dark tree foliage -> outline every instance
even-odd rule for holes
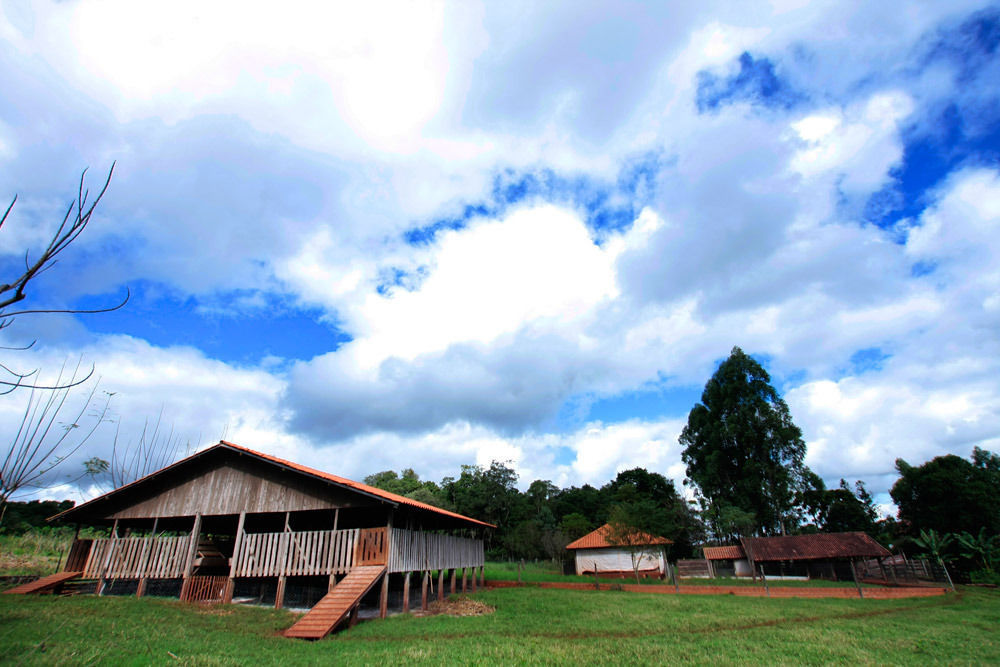
[[[801,490],[806,469],[803,463],[806,448],[799,429],[793,422],[787,405],[771,385],[769,376],[762,366],[735,346],[729,358],[721,364],[704,389],[700,402],[693,407],[679,441],[683,445],[682,460],[686,463],[688,480],[695,486],[704,508],[717,518],[735,513],[749,516],[753,531],[764,534],[777,534],[798,524],[796,494]],[[725,526],[715,525],[716,532],[727,532]]]
[[[863,481],[856,481],[853,491],[844,478],[840,480],[839,488],[827,489],[821,478],[810,471],[806,471],[798,498],[798,503],[815,523],[799,528],[803,532],[836,532],[859,531],[868,533],[874,537],[881,532],[878,522],[878,512],[873,498],[866,488]]]
[[[686,557],[693,554],[695,544],[702,539],[703,535],[699,518],[685,500],[678,494],[672,481],[657,473],[640,468],[620,472],[613,481],[602,487],[601,492],[607,500],[609,520],[617,508],[619,517],[626,516],[633,527],[648,534],[665,537],[674,541],[669,554],[673,557]]]
[[[902,459],[897,459],[896,468],[900,476],[889,493],[899,509],[899,518],[911,536],[931,530],[941,533],[955,533],[966,532],[975,535],[984,527],[989,534],[1000,534],[1000,512],[997,508],[997,501],[1000,496],[1000,456],[975,447],[971,462],[955,455],[939,456],[919,466],[912,466]]]
[[[6,507],[3,521],[0,525],[0,532],[11,533],[22,533],[34,529],[48,526],[47,518],[74,507],[75,503],[71,500],[56,501],[50,500],[34,500],[26,502],[13,501],[8,503]]]
[[[432,481],[421,481],[417,473],[412,469],[405,469],[398,474],[390,470],[372,474],[363,478],[366,484],[422,502],[446,509],[453,510],[445,498],[440,487]]]
[[[521,509],[522,503],[522,496],[515,486],[518,476],[514,470],[500,462],[494,460],[488,469],[482,466],[462,465],[460,478],[445,478],[441,485],[444,498],[458,513],[477,518],[497,526],[497,530],[491,532],[487,537],[486,548],[495,552],[500,548],[502,553],[506,532],[512,527],[512,519],[525,512]]]

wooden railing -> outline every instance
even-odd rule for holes
[[[478,567],[484,565],[484,552],[482,540],[393,528],[391,532],[388,572],[399,572],[474,567]]]
[[[481,540],[383,527],[379,528],[265,533],[245,533],[239,543],[232,569],[233,577],[258,577],[345,574],[355,566],[387,564],[389,572],[418,571],[482,566],[484,562],[483,545]],[[191,546],[191,536],[174,537],[138,537],[94,539],[84,569],[84,576],[107,579],[178,578],[190,574],[185,571]]]
[[[355,565],[355,546],[358,541],[359,528],[334,531],[312,531],[269,533],[248,533],[243,536],[234,572],[235,577],[259,577],[263,576],[341,574],[350,570]]]
[[[183,576],[190,540],[188,536],[180,537],[135,537],[94,539],[84,570],[84,577],[97,578],[122,579],[146,577],[153,578],[174,578]]]

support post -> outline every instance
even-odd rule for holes
[[[244,532],[246,512],[240,512],[239,517],[234,544],[234,548],[230,564],[229,576],[223,598],[224,603],[231,604],[235,585],[235,575],[240,557],[244,536]]]
[[[201,514],[197,513],[194,518],[194,522],[186,559],[182,585],[181,600],[186,600],[190,583],[190,578],[193,571],[196,554],[200,535],[201,521]]]
[[[457,569],[452,567],[450,578],[450,594],[453,595],[456,593],[456,577]]]
[[[850,562],[852,574],[859,594],[859,598],[864,598],[862,587],[860,585],[859,577],[858,577],[856,565],[856,561],[852,559]]]
[[[388,594],[389,584],[389,573],[387,572],[383,575],[380,596],[379,618],[383,619],[387,617]]]
[[[336,574],[331,572],[329,576],[328,592],[333,590],[336,585]]]
[[[477,591],[477,568],[473,567],[471,570],[471,592],[474,593]]]
[[[422,578],[421,611],[427,611],[428,607],[428,588],[429,572],[425,570],[422,574]]]
[[[439,601],[443,601],[445,599],[444,578],[444,569],[439,569],[438,574],[438,597]]]
[[[101,570],[101,573],[95,593],[99,596],[103,595],[103,592],[106,585],[106,579],[107,571],[110,566],[115,549],[117,540],[118,519],[115,519],[112,529],[110,540],[108,546],[108,552]]]
[[[594,572],[595,586],[595,590],[600,590],[600,588],[598,576],[598,566],[595,560],[594,565]]]
[[[762,565],[760,565],[760,576],[765,588],[765,590],[767,597],[770,597],[769,586]]]
[[[145,571],[148,566],[148,560],[149,552],[155,539],[158,525],[158,517],[155,517],[151,533],[143,547],[143,554],[140,563],[139,573],[140,579],[137,588],[136,597],[142,597],[145,593],[149,574]]]
[[[462,567],[461,570],[462,575],[461,577],[462,589],[462,593],[465,594],[467,590],[467,568]]]
[[[483,565],[479,568],[480,570],[480,575],[481,585],[484,589],[486,585],[485,576],[485,566]]]
[[[518,562],[517,577],[517,584],[520,585],[522,584],[522,577],[521,575],[522,571],[523,559]]]
[[[408,613],[409,611],[410,582],[411,572],[407,571],[404,575],[402,609],[403,613]]]

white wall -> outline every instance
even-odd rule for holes
[[[593,572],[596,563],[598,571],[632,571],[633,567],[630,553],[624,550],[609,548],[576,550],[576,573]],[[645,556],[641,559],[639,570],[645,570],[656,568],[662,574],[665,570],[665,563],[661,552],[653,557]]]

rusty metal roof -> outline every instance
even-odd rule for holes
[[[117,496],[125,490],[141,486],[168,470],[176,468],[220,449],[248,455],[297,472],[315,477],[391,503],[404,505],[485,527],[496,528],[494,525],[424,503],[355,481],[318,470],[244,447],[221,439],[218,444],[203,450],[152,473],[140,479],[49,518],[50,521],[78,514],[81,509]]]
[[[743,549],[752,561],[784,561],[843,558],[882,557],[890,556],[890,552],[865,533],[859,532],[835,533],[752,538],[741,538]]]
[[[609,523],[604,525],[584,536],[568,544],[565,548],[571,550],[576,549],[603,548],[621,546],[610,543],[606,538],[611,529]],[[653,536],[640,531],[636,531],[635,535],[638,540],[633,543],[647,545],[672,544],[671,540],[661,537]]]
[[[703,547],[704,556],[706,560],[741,560],[746,558],[742,547],[738,545],[725,545],[727,546],[707,547]]]

